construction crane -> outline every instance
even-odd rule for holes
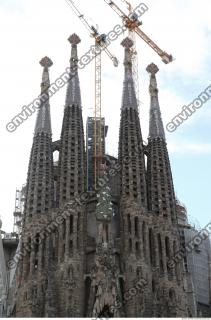
[[[131,38],[133,42],[133,47],[131,48],[132,64],[133,79],[135,88],[137,103],[138,103],[138,107],[140,106],[139,93],[139,82],[138,63],[138,59],[136,47],[136,34],[134,30],[135,29],[128,29],[128,34],[129,38]],[[133,15],[134,9],[131,4],[130,1],[125,0],[121,0],[127,5],[127,8],[129,12],[129,16]]]
[[[94,187],[96,188],[97,184],[97,180],[100,175],[100,171],[102,171],[104,167],[103,164],[102,141],[102,125],[101,102],[101,78],[102,68],[101,53],[103,50],[112,61],[114,66],[117,67],[119,62],[115,56],[108,50],[107,45],[107,38],[106,34],[100,34],[96,27],[90,24],[84,16],[78,9],[75,4],[72,0],[65,0],[70,6],[74,12],[84,25],[89,32],[91,37],[95,38],[95,95],[94,118],[94,143],[93,147],[94,153],[93,157],[94,163]]]
[[[108,0],[104,0],[121,18],[122,19],[124,24],[127,29],[133,31],[137,34],[159,55],[164,63],[167,64],[173,61],[173,57],[164,51],[159,48],[154,41],[153,41],[139,28],[141,24],[143,23],[138,20],[138,16],[136,12],[132,12],[129,16],[124,13],[115,3],[114,1]]]

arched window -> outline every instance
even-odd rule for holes
[[[174,302],[176,300],[176,296],[175,292],[173,288],[172,287],[169,291],[169,296],[170,300]]]
[[[65,239],[66,235],[66,220],[64,220],[62,224],[62,231],[63,239]]]
[[[136,215],[134,223],[135,225],[135,236],[138,237],[139,237],[139,228],[138,223],[139,221],[137,216]]]
[[[34,265],[34,270],[36,271],[38,268],[38,255],[40,244],[40,238],[38,232],[35,237],[34,252],[35,256]]]
[[[46,238],[42,239],[42,269],[44,267],[45,263],[45,258],[46,244]]]
[[[70,218],[70,234],[74,233],[73,232],[73,216],[71,213]]]
[[[171,279],[171,276],[173,276],[172,270],[169,265],[169,262],[171,258],[171,255],[170,242],[168,237],[165,237],[165,243],[166,257],[166,261],[167,269],[169,280]]]
[[[25,279],[27,279],[30,269],[30,265],[31,249],[31,240],[30,236],[27,240],[26,249],[27,253],[24,259],[25,261]]]
[[[155,262],[155,245],[153,232],[151,228],[149,230],[149,241],[150,257],[150,262],[153,267],[154,267],[156,263]]]
[[[145,232],[146,234],[146,229],[145,222],[143,222],[142,227],[142,236],[143,246],[144,256],[146,259],[146,236]]]
[[[162,253],[162,246],[161,235],[159,234],[157,235],[158,247],[159,259],[159,263],[160,273],[163,274],[164,272],[163,260]]]
[[[140,245],[139,241],[136,241],[135,246],[136,251],[136,255],[139,256],[140,254]]]
[[[69,255],[72,256],[73,254],[73,240],[70,239],[69,244]]]
[[[35,240],[34,245],[35,243],[34,247],[35,257],[38,253],[39,249],[39,246],[40,240],[38,232],[35,237]]]
[[[132,249],[132,239],[130,237],[129,242],[129,250],[131,253]]]
[[[167,260],[170,259],[170,245],[169,238],[167,237],[165,237],[165,244],[166,254]]]
[[[153,279],[152,281],[152,291],[154,294],[155,290],[155,283]]]
[[[175,261],[175,271],[177,282],[180,283],[180,261]],[[176,257],[178,252],[177,251],[177,244],[175,240],[173,243],[173,251],[174,257]]]
[[[128,213],[127,217],[128,229],[128,233],[131,233],[131,223],[130,216]]]

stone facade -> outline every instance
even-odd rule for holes
[[[177,213],[179,224],[180,231],[181,241],[183,248],[188,247],[187,253],[184,257],[184,264],[186,272],[187,284],[188,308],[192,315],[196,316],[205,317],[211,317],[211,243],[209,233],[204,231],[207,230],[207,227],[203,229],[197,229],[195,225],[193,226],[188,223],[186,207],[177,200],[177,206],[176,204]],[[190,245],[192,246],[192,250],[190,250]],[[200,233],[203,235],[199,238]]]
[[[132,74],[132,64],[130,50],[133,44],[128,37],[122,42],[125,52],[125,73],[120,127],[118,160],[106,157],[107,164],[104,175],[99,179],[96,190],[86,192],[86,167],[81,98],[77,64],[78,60],[77,49],[80,39],[75,33],[69,38],[72,48],[70,63],[70,77],[68,85],[61,136],[60,140],[53,143],[51,137],[50,112],[49,101],[41,104],[38,114],[29,166],[20,259],[18,263],[18,278],[17,299],[15,317],[123,317],[187,317],[187,302],[183,284],[183,261],[179,262],[172,268],[168,263],[180,248],[180,241],[176,216],[176,203],[169,159],[158,99],[158,91],[155,75],[158,69],[153,63],[146,68],[150,75],[150,125],[148,146],[143,145],[138,109]],[[50,83],[48,70],[52,63],[46,56],[40,63],[44,67],[41,91],[47,95]],[[58,167],[53,166],[53,150],[59,150],[59,160]],[[147,166],[144,164],[147,156]]]

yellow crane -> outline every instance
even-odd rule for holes
[[[102,125],[101,102],[101,78],[102,66],[101,57],[101,53],[103,50],[112,61],[114,66],[117,67],[119,62],[115,56],[108,50],[107,45],[107,40],[106,34],[100,34],[96,27],[90,24],[84,16],[78,9],[75,4],[72,0],[65,0],[70,6],[74,12],[82,22],[86,28],[89,32],[91,37],[95,38],[95,94],[94,117],[94,138],[93,147],[94,155],[93,153],[94,167],[94,187],[96,188],[97,184],[97,180],[100,175],[100,172],[102,168],[103,157],[102,150]]]
[[[133,42],[133,46],[131,49],[132,63],[132,67],[133,77],[135,89],[137,102],[139,108],[140,103],[139,96],[139,82],[138,63],[138,59],[136,47],[136,34],[133,28],[132,30],[128,29],[128,30],[128,34],[129,38],[131,38]],[[130,1],[125,0],[121,0],[127,5],[127,8],[129,12],[129,16],[133,15],[134,9],[131,4]]]
[[[161,49],[159,47],[156,43],[152,40],[140,29],[140,25],[143,23],[138,20],[138,16],[135,11],[134,11],[128,15],[123,12],[121,8],[119,8],[114,1],[108,0],[104,0],[120,17],[123,21],[124,25],[126,26],[129,31],[133,31],[145,41],[161,58],[163,62],[167,64],[173,61],[173,57]],[[126,3],[130,6],[129,2]],[[130,9],[132,8],[131,6]]]

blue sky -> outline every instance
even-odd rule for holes
[[[53,60],[54,64],[50,71],[51,81],[55,80],[64,70],[68,66],[70,54],[70,45],[66,39],[74,32],[78,33],[82,41],[79,47],[79,55],[85,53],[93,43],[86,30],[71,10],[65,0],[8,0],[0,2],[0,20],[1,54],[0,64],[1,76],[0,82],[1,88],[1,104],[0,145],[2,153],[0,170],[1,216],[3,220],[3,228],[7,231],[11,231],[12,227],[15,196],[15,189],[25,183],[35,121],[35,115],[29,119],[13,133],[8,133],[5,128],[6,124],[21,110],[22,106],[31,102],[40,93],[41,69],[39,62],[42,57],[47,55]],[[183,105],[191,103],[210,83],[211,65],[211,22],[210,18],[211,6],[210,0],[195,1],[167,0],[150,0],[145,2],[149,9],[142,17],[143,29],[163,49],[175,57],[175,61],[167,66],[161,60],[141,39],[137,38],[137,47],[139,63],[140,93],[141,106],[140,114],[143,137],[147,140],[148,128],[149,100],[148,88],[149,84],[149,77],[146,71],[146,66],[152,62],[157,64],[160,70],[157,75],[159,90],[159,98],[164,124],[168,123],[176,114],[180,112]],[[186,205],[189,215],[193,220],[198,220],[202,227],[211,220],[210,188],[211,174],[210,164],[211,150],[211,102],[209,101],[173,133],[168,133],[167,137],[176,193],[181,201]],[[103,91],[102,110],[109,128],[107,142],[107,151],[113,155],[117,155],[118,129],[121,101],[123,74],[123,51],[120,45],[123,36],[111,44],[110,50],[116,55],[120,62],[120,66],[116,69],[107,57],[103,56]],[[121,23],[117,15],[107,6],[103,0],[75,0],[81,10],[94,25],[99,24],[101,32],[109,32],[117,24]],[[80,74],[83,108],[84,124],[87,116],[93,114],[94,80],[94,64],[90,63]],[[53,140],[59,139],[61,128],[66,87],[59,91],[51,100],[51,108],[53,135]],[[123,1],[115,0],[124,9]],[[140,1],[133,0],[134,8]]]
[[[210,119],[205,120],[201,123],[198,123],[183,131],[178,140],[183,141],[183,137],[187,142],[189,141],[188,137],[191,137],[191,143],[195,142],[195,149],[175,152],[170,153],[172,168],[174,179],[175,190],[178,197],[186,206],[188,210],[188,214],[192,216],[192,220],[196,219],[203,228],[211,219],[211,204],[209,200],[210,198],[210,180],[211,176],[210,157],[211,152],[210,145]],[[207,150],[206,147],[206,142],[207,144]]]

